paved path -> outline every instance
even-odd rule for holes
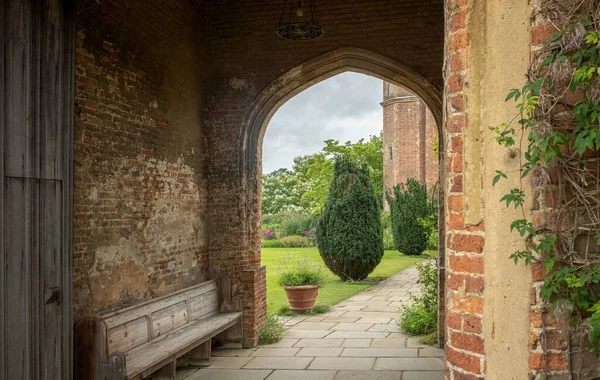
[[[419,344],[417,339],[404,335],[397,326],[398,308],[409,300],[410,295],[418,292],[416,268],[411,267],[393,276],[377,285],[334,306],[330,312],[316,316],[304,316],[286,317],[282,319],[288,328],[282,340],[275,344],[252,349],[241,349],[239,345],[230,345],[214,350],[211,367],[203,369],[191,367],[178,370],[177,378],[181,380],[359,380],[443,380],[443,350]]]

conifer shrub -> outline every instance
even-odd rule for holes
[[[379,201],[375,195],[374,188],[367,166],[359,166],[345,156],[338,156],[334,163],[334,174],[324,209],[317,226],[317,246],[326,266],[344,281],[352,280],[357,281],[364,280],[375,268],[380,262],[384,253]]]
[[[420,221],[427,218],[431,212],[428,206],[427,190],[426,186],[413,179],[408,179],[407,183],[394,186],[392,193],[386,194],[391,214],[393,235],[395,248],[406,255],[420,255],[427,248],[428,242],[428,232]]]

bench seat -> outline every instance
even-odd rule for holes
[[[92,314],[84,317],[77,322],[75,335],[76,351],[76,380],[138,380],[146,378],[154,380],[175,380],[177,361],[181,357],[190,365],[205,366],[210,365],[212,341],[241,341],[243,324],[242,300],[238,297],[232,297],[232,288],[228,277],[222,276],[217,279],[209,281],[134,305],[100,314]]]
[[[215,314],[206,318],[200,319],[187,324],[180,328],[130,351],[125,354],[126,360],[126,379],[131,380],[144,378],[171,362],[185,353],[190,351],[201,343],[208,341],[215,336],[237,323],[242,316],[242,312],[232,312],[230,313]]]

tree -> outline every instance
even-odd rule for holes
[[[300,181],[304,184],[305,190],[302,196],[302,207],[307,211],[313,214],[318,214],[322,212],[333,176],[333,163],[336,157],[344,155],[360,165],[366,165],[369,170],[369,174],[374,184],[374,192],[380,201],[383,193],[383,141],[381,133],[379,136],[371,136],[369,140],[362,139],[355,143],[348,141],[342,144],[335,140],[331,139],[324,141],[325,145],[321,152],[307,156],[298,157],[294,158],[293,172],[297,174]]]
[[[333,177],[323,213],[318,221],[317,230],[317,243],[320,254],[328,268],[343,280],[363,280],[371,273],[380,262],[384,252],[380,211],[380,203],[375,195],[372,181],[369,175],[369,168],[364,164],[360,166],[346,155],[339,155],[335,158]]]
[[[414,179],[408,179],[407,183],[394,186],[392,194],[386,193],[388,203],[390,207],[395,248],[399,251],[407,255],[421,255],[427,246],[428,237],[427,232],[420,220],[425,219],[432,213],[428,206],[426,186],[421,184]]]
[[[301,209],[301,203],[302,189],[298,177],[290,170],[282,168],[262,176],[263,197],[262,198],[262,214],[277,214],[285,211]]]

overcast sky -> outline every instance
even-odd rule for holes
[[[361,138],[367,138],[371,135],[378,135],[382,129],[383,117],[382,108],[379,104],[382,100],[382,80],[362,74],[346,72],[312,86],[288,101],[277,111],[271,120],[266,131],[263,143],[263,172],[267,173],[280,168],[291,168],[294,157],[316,153],[324,146],[323,141],[327,139],[356,142]]]

